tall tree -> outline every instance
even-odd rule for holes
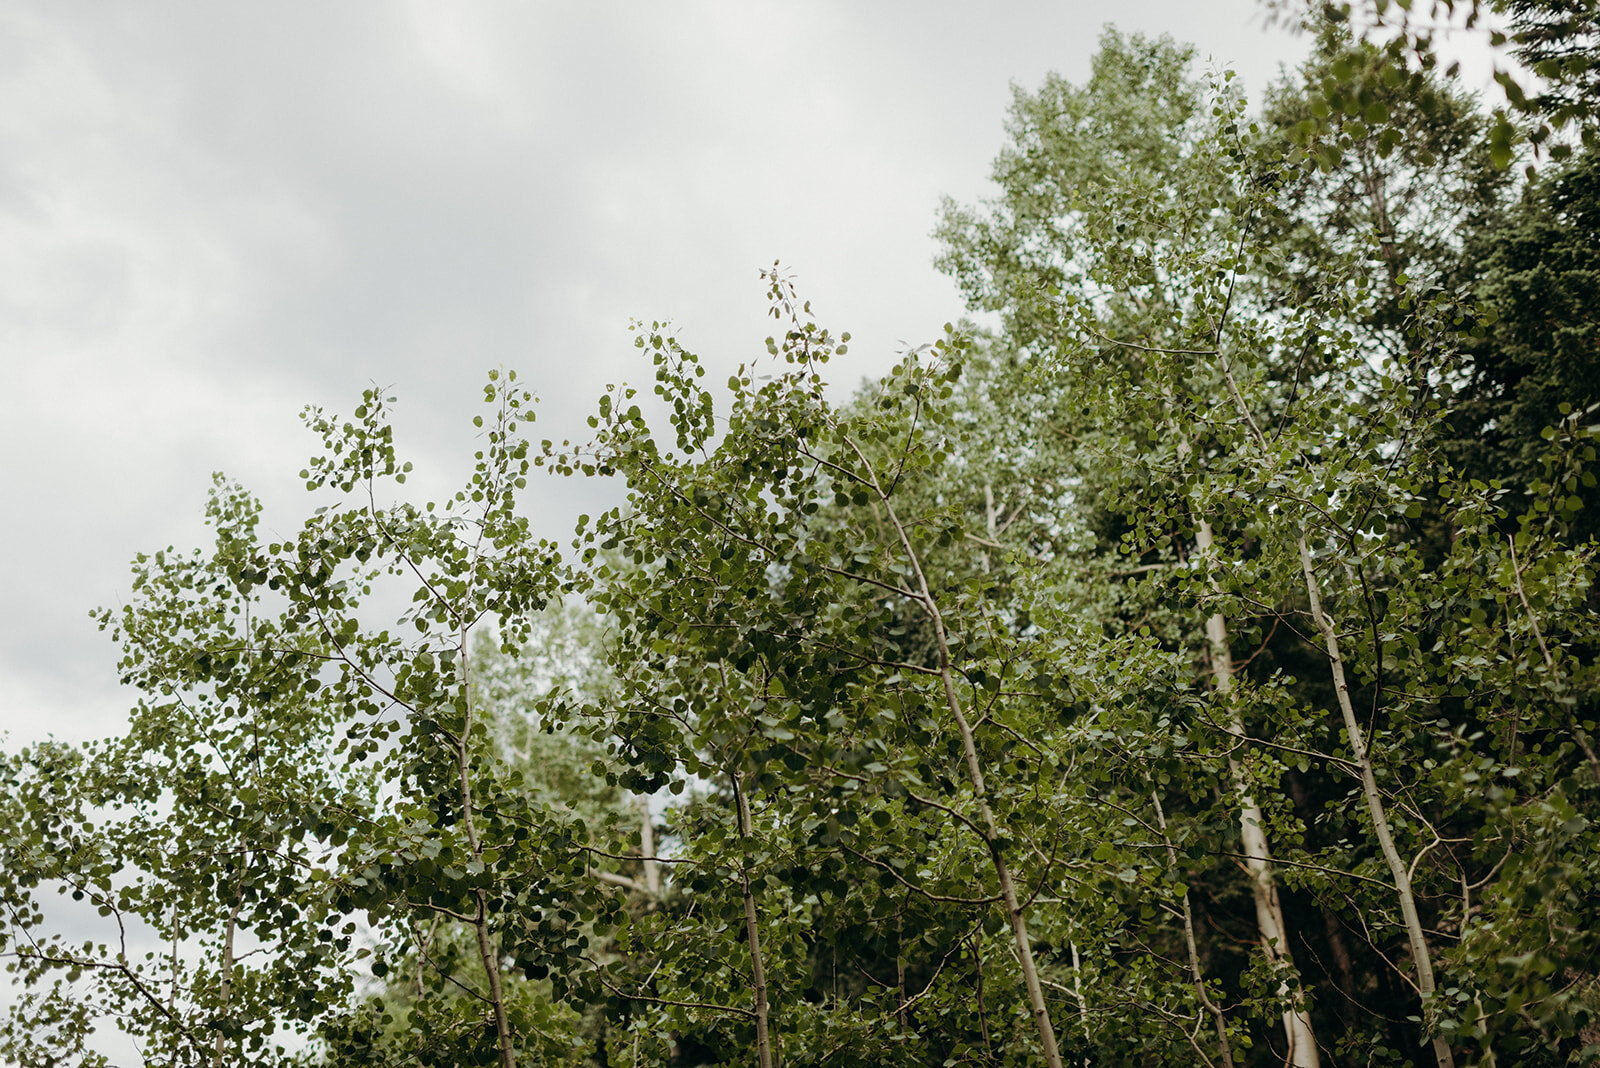
[[[1369,271],[1359,257],[1316,254],[1295,302],[1279,303],[1257,279],[1280,269],[1285,251],[1263,219],[1284,218],[1281,142],[1256,137],[1238,101],[1221,92],[1212,99],[1213,123],[1187,159],[1222,195],[1172,206],[1142,178],[1113,177],[1056,199],[1073,207],[1048,227],[1003,226],[1043,199],[1030,188],[1005,199],[985,224],[955,214],[954,254],[981,307],[1021,292],[1027,315],[1005,320],[1041,379],[1068,395],[1050,410],[1081,415],[1059,437],[1077,455],[1079,504],[1109,504],[1122,545],[1161,589],[1185,591],[1206,617],[1310,632],[1290,643],[1263,641],[1249,683],[1281,708],[1235,732],[1222,714],[1210,720],[1279,774],[1322,784],[1327,808],[1275,802],[1279,877],[1370,934],[1376,917],[1392,934],[1372,943],[1384,968],[1414,988],[1433,1061],[1449,1065],[1461,1050],[1571,1049],[1574,990],[1507,995],[1510,988],[1539,990],[1534,971],[1498,976],[1482,957],[1445,951],[1476,916],[1473,895],[1494,884],[1494,864],[1459,852],[1450,843],[1499,842],[1526,812],[1587,797],[1588,726],[1560,710],[1588,669],[1536,640],[1547,688],[1535,719],[1564,740],[1538,758],[1504,734],[1489,741],[1473,727],[1509,714],[1502,676],[1525,655],[1476,630],[1456,649],[1451,612],[1477,617],[1484,602],[1522,605],[1526,617],[1506,621],[1521,633],[1560,620],[1561,646],[1585,650],[1591,622],[1578,606],[1591,583],[1589,550],[1567,551],[1549,539],[1577,510],[1576,498],[1545,504],[1519,517],[1494,505],[1500,491],[1453,476],[1442,462],[1450,424],[1440,418],[1463,374],[1462,330],[1484,328],[1474,309],[1430,284],[1407,282],[1398,300],[1389,295],[1401,272]],[[1440,483],[1453,540],[1443,561],[1418,553],[1411,522]],[[1588,430],[1569,422],[1543,456],[1545,486],[1555,473],[1581,484]],[[1523,550],[1563,576],[1569,591],[1559,606],[1515,593]],[[1398,315],[1391,334],[1405,343],[1374,352],[1368,325],[1385,305]],[[1071,270],[1025,275],[1049,240],[1070,253]],[[1497,525],[1520,525],[1535,548],[1485,552]],[[1500,1006],[1531,996],[1553,1023],[1518,1024]],[[1346,1028],[1343,1046],[1376,1050],[1383,1038]],[[1273,663],[1321,676],[1316,686],[1269,673]],[[1155,205],[1164,225],[1148,239],[1135,226]],[[1527,789],[1480,790],[1486,771]],[[1014,239],[1022,260],[1009,260],[997,235]],[[1354,242],[1381,240],[1350,221]],[[1588,964],[1571,966],[1574,988],[1582,988]],[[1337,174],[1338,157],[1322,160],[1322,173]]]
[[[1196,309],[1183,289],[1186,261],[1216,252],[1228,235],[1215,232],[1216,210],[1236,196],[1212,161],[1202,89],[1185,75],[1191,53],[1166,39],[1154,42],[1106,32],[1089,80],[1081,89],[1053,75],[1036,95],[1017,90],[1009,128],[1014,142],[995,164],[999,197],[978,212],[946,204],[940,234],[947,248],[940,263],[959,279],[975,307],[1001,309],[1010,343],[1031,356],[1032,369],[1061,399],[1048,408],[1063,418],[1044,432],[1078,453],[1078,490],[1141,508],[1114,459],[1145,446],[1116,431],[1105,436],[1103,417],[1127,388],[1166,399],[1167,412],[1150,431],[1168,437],[1186,457],[1193,454],[1187,407],[1193,383],[1160,372],[1145,346],[1186,343],[1167,339],[1166,325],[1226,316],[1226,301]],[[1273,966],[1289,967],[1288,922],[1279,901],[1262,812],[1243,764],[1228,761],[1261,946]],[[1214,611],[1202,617],[1211,673],[1233,735],[1245,731],[1233,699],[1233,672],[1227,619]],[[1292,1063],[1310,1065],[1319,1061],[1308,1012],[1293,1005],[1292,983],[1284,984],[1284,1031]],[[1084,371],[1061,359],[1062,350],[1087,334],[1117,356],[1116,380]],[[1203,558],[1212,555],[1212,517],[1199,510],[1186,522],[1191,550]],[[1054,294],[1069,293],[1090,312],[1068,327]],[[1154,338],[1119,348],[1114,338],[1131,333]],[[1106,189],[1119,189],[1114,211],[1104,201]]]
[[[1012,654],[953,651],[987,629],[974,620],[957,624],[959,604],[924,567],[924,543],[952,537],[938,517],[901,515],[898,491],[944,459],[943,372],[912,361],[901,367],[870,417],[847,423],[823,396],[820,367],[842,344],[807,319],[785,281],[772,275],[774,312],[789,319],[784,341],[771,344],[787,366],[765,386],[745,372],[729,381],[733,409],[717,441],[713,395],[698,384],[699,362],[659,332],[639,340],[657,364],[657,392],[672,405],[676,453],[659,444],[628,394],[602,397],[592,459],[552,452],[556,467],[620,473],[630,480],[632,509],[604,515],[589,539],[622,549],[634,566],[599,571],[600,606],[619,623],[630,662],[617,668],[639,678],[619,732],[651,781],[681,766],[694,775],[716,775],[731,795],[743,859],[734,866],[744,911],[756,1059],[767,1066],[780,1056],[774,1015],[793,1011],[797,990],[777,991],[768,980],[783,961],[762,953],[765,908],[756,891],[766,876],[751,860],[783,852],[754,838],[758,822],[775,832],[804,816],[793,809],[800,797],[811,797],[813,843],[842,849],[929,902],[1003,906],[1042,1058],[1059,1065],[1060,1054],[1029,931],[1020,855],[996,812],[1034,821],[991,776],[971,703],[984,688],[983,655],[997,685]],[[873,828],[893,825],[891,811],[909,806],[922,820],[949,821],[936,838],[972,836],[960,850],[987,856],[989,898],[927,886],[928,873],[910,879],[856,838],[863,805],[872,808]],[[933,633],[933,663],[901,663],[869,622],[888,619],[882,593],[922,615]],[[806,519],[829,501],[873,517],[870,525],[821,526]],[[788,893],[804,897],[815,875]]]
[[[1371,270],[1374,302],[1362,325],[1369,348],[1394,352],[1418,341],[1404,335],[1409,316],[1404,304],[1412,290],[1448,289],[1459,283],[1463,236],[1498,214],[1511,183],[1509,174],[1491,163],[1488,138],[1491,122],[1471,96],[1437,70],[1397,71],[1380,48],[1354,37],[1345,22],[1327,18],[1318,24],[1311,57],[1267,92],[1261,123],[1292,144],[1283,168],[1262,168],[1262,181],[1281,185],[1278,195],[1261,202],[1262,226],[1280,259],[1251,279],[1273,304],[1292,304],[1311,297],[1333,270]]]

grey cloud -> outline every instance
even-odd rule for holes
[[[347,410],[370,382],[396,387],[400,444],[426,473],[419,487],[439,491],[464,474],[484,369],[515,366],[545,399],[535,436],[570,436],[605,383],[644,376],[624,327],[630,317],[668,319],[720,372],[759,353],[768,331],[756,269],[782,258],[826,322],[857,335],[842,383],[884,368],[900,344],[925,341],[962,310],[954,288],[929,267],[937,196],[980,197],[1014,79],[1027,85],[1053,66],[1082,77],[1106,10],[1100,6],[1037,3],[982,10],[957,3],[691,3],[667,5],[206,4],[198,2],[113,6],[64,0],[18,0],[0,17],[0,486],[13,521],[0,529],[0,551],[12,565],[0,625],[0,726],[31,738],[70,720],[109,728],[117,703],[110,648],[83,613],[123,596],[128,558],[141,549],[202,541],[199,510],[212,469],[227,469],[263,494],[270,522],[289,527],[304,506],[294,476],[313,444],[294,416],[305,402]],[[1301,45],[1261,34],[1251,0],[1211,4],[1129,3],[1114,13],[1131,28],[1207,34],[1253,64],[1252,85]],[[541,486],[529,505],[546,534],[561,535],[578,509],[594,510],[614,490],[570,483]]]

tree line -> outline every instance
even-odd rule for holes
[[[1312,56],[1252,108],[1229,74],[1201,81],[1186,46],[1107,30],[1088,79],[1016,89],[989,199],[939,211],[939,262],[991,328],[958,323],[841,402],[826,377],[851,340],[822,326],[778,265],[763,273],[775,330],[764,354],[721,383],[658,322],[634,336],[652,389],[608,388],[579,442],[535,441],[531,394],[510,370],[489,373],[475,471],[451,499],[411,502],[384,390],[369,391],[348,416],[305,413],[322,446],[301,475],[316,507],[288,537],[264,538],[256,498],[219,475],[206,510],[215,545],[139,556],[127,605],[98,613],[138,701],[123,735],[83,746],[41,742],[3,755],[0,949],[21,989],[0,1035],[0,1054],[17,1065],[96,1064],[95,1030],[120,1027],[150,1065],[1075,1065],[1570,1064],[1600,1059],[1600,889],[1595,442],[1600,433],[1600,163],[1595,154],[1595,5],[1505,2],[1500,37],[1542,79],[1488,113],[1451,78],[1407,4],[1311,12]],[[627,501],[579,522],[569,547],[533,537],[522,501],[543,477],[613,478]],[[1350,27],[1361,14],[1398,32],[1368,41]]]

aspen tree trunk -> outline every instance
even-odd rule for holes
[[[485,973],[500,1052],[501,1068],[516,1068],[517,1060],[501,983],[499,952],[489,927],[487,893],[478,888],[473,894],[476,907],[473,923],[481,962]],[[473,859],[481,863],[483,850],[475,826],[473,797],[471,788],[469,749],[473,723],[467,633],[463,627],[460,635],[459,652],[461,667],[461,698],[463,709],[462,729],[456,747],[463,825]]]
[[[1192,981],[1198,998],[1204,1008],[1213,1018],[1218,1037],[1224,1068],[1233,1068],[1234,1064],[1223,1011],[1216,1005],[1207,992],[1197,950],[1190,897],[1186,889],[1181,901],[1186,948],[1190,965]],[[1168,833],[1167,824],[1158,793],[1151,794],[1168,859],[1169,866],[1175,878],[1179,872],[1175,847]]]
[[[1277,893],[1262,811],[1252,793],[1245,770],[1238,758],[1230,754],[1228,762],[1239,810],[1239,821],[1246,872],[1255,909],[1259,939],[1267,958],[1274,966],[1285,965],[1292,967],[1284,915]],[[1233,669],[1226,622],[1221,613],[1214,613],[1205,623],[1215,690],[1223,697],[1230,732],[1239,739],[1244,736],[1244,725],[1233,697]],[[1283,1026],[1288,1045],[1286,1063],[1294,1068],[1320,1068],[1319,1053],[1308,1011],[1301,1005],[1292,1005],[1283,1011]],[[1214,553],[1214,533],[1209,521],[1201,519],[1196,537],[1197,550],[1207,558]],[[1286,981],[1276,991],[1286,1001],[1295,995]]]
[[[638,799],[638,805],[641,822],[641,847],[643,880],[647,892],[653,897],[660,898],[660,883],[659,864],[656,859],[656,849],[650,800],[648,795],[641,794]]]
[[[1091,1048],[1092,1042],[1088,1015],[1082,987],[1081,960],[1077,944],[1075,940],[1069,942],[1073,977],[1073,990],[1078,1006],[1080,1022],[1084,1040],[1084,1049],[1086,1053]],[[1080,1062],[1081,1068],[1089,1068],[1090,1062],[1086,1054]]]
[[[992,484],[987,478],[984,483],[985,513],[985,520],[986,536],[990,542],[994,542],[996,538],[996,514]],[[981,568],[986,572],[990,571],[991,565],[988,546],[985,546],[980,553]]]
[[[1394,842],[1362,728],[1353,710],[1336,628],[1322,606],[1320,589],[1305,536],[1300,534],[1297,545],[1312,617],[1323,635],[1337,700],[1355,760],[1360,769],[1362,789],[1380,849],[1393,878],[1417,976],[1417,986],[1423,1005],[1425,1022],[1431,1017],[1436,986],[1430,952],[1416,907],[1408,869]],[[1447,1040],[1435,1034],[1431,1044],[1439,1068],[1454,1068],[1453,1054]]]
[[[1085,1040],[1089,1039],[1090,1035],[1086,1005],[1082,990],[1081,961],[1077,944],[1075,940],[1069,943],[1074,979],[1074,994],[1079,1007],[1079,1013]]]
[[[1018,960],[1029,997],[1031,1012],[1048,1068],[1064,1068],[1032,950],[1025,914],[1003,845],[1004,839],[990,805],[974,734],[956,691],[953,664],[944,620],[913,543],[867,457],[850,439],[845,438],[866,473],[866,480],[884,510],[904,551],[916,583],[918,599],[933,625],[943,692],[947,706],[958,729],[970,781],[979,812],[980,829],[991,858],[1011,926]]]
[[[230,909],[225,928],[219,985],[220,1014],[226,1016],[230,1008],[232,987],[232,969],[235,963],[235,942],[238,918],[242,904],[242,886],[235,886],[235,899]],[[215,1038],[213,1062],[218,1068],[225,1063],[227,1041],[226,1035],[219,1030]]]
[[[1436,987],[1429,948],[1416,908],[1409,872],[1395,845],[1364,734],[1353,709],[1336,627],[1330,617],[1323,611],[1320,588],[1304,532],[1300,532],[1296,544],[1312,619],[1322,634],[1338,704],[1356,765],[1360,771],[1362,789],[1379,847],[1392,876],[1417,976],[1417,987],[1421,998],[1425,1028],[1434,1012],[1433,999]],[[1262,451],[1263,462],[1270,451],[1267,440],[1252,415],[1226,360],[1221,358],[1219,340],[1218,361],[1239,416]],[[1434,1035],[1431,1042],[1438,1068],[1454,1068],[1453,1052],[1443,1036]]]
[[[897,912],[895,930],[896,939],[895,944],[898,999],[898,1020],[901,1031],[905,1032],[908,1026],[906,984],[906,964],[902,942],[902,915]]]
[[[760,1068],[773,1068],[774,1060],[769,1028],[769,1009],[757,914],[747,859],[741,862],[741,877],[743,901],[750,955],[757,1036],[758,1058]],[[734,772],[730,776],[735,794],[739,835],[742,843],[748,843],[752,835],[752,823],[748,801],[738,774]]]
[[[993,1050],[983,995],[982,932],[981,928],[972,936],[975,972],[975,993],[981,1032],[986,1052],[992,1057]]]

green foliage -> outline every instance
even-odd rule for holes
[[[1461,273],[1452,234],[1468,189],[1491,218],[1496,180],[1487,164],[1469,159],[1484,127],[1436,78],[1361,81],[1379,54],[1328,31],[1300,89],[1281,87],[1260,130],[1224,86],[1212,90],[1210,124],[1186,128],[1171,164],[1196,176],[1123,177],[1106,142],[1071,139],[1101,102],[1089,93],[1061,113],[1065,141],[1018,122],[1019,154],[1053,142],[1090,157],[1031,170],[997,167],[1000,195],[981,212],[946,208],[947,263],[977,308],[1006,307],[1003,373],[1029,380],[1007,394],[1034,398],[1019,416],[1040,430],[1014,456],[1023,493],[1089,552],[1063,562],[1033,539],[1017,545],[1047,567],[1023,595],[1092,610],[1110,632],[1130,625],[1170,650],[1195,649],[1197,624],[1210,613],[1254,646],[1235,735],[1218,705],[1181,728],[1196,770],[1247,743],[1245,794],[1260,796],[1297,947],[1345,969],[1310,979],[1318,1035],[1341,1034],[1350,1053],[1414,1048],[1418,1035],[1328,1010],[1344,1000],[1402,997],[1391,977],[1425,951],[1445,962],[1439,991],[1415,1011],[1443,1064],[1453,1046],[1576,1052],[1595,961],[1581,937],[1560,963],[1495,963],[1485,933],[1465,935],[1498,894],[1507,848],[1531,813],[1572,805],[1596,771],[1588,725],[1571,710],[1591,701],[1593,548],[1560,540],[1581,510],[1590,432],[1572,421],[1540,455],[1522,498],[1445,466],[1461,431],[1454,385],[1472,373],[1462,342],[1491,333],[1496,319],[1438,285]],[[1243,981],[1217,991],[1226,1009],[1271,1018],[1273,983]],[[1199,857],[1239,852],[1215,816],[1196,811]],[[1134,129],[1172,113],[1158,91],[1116,102]],[[1545,855],[1533,879],[1588,886],[1588,865]],[[1358,985],[1347,930],[1365,934],[1373,979]],[[1321,159],[1275,129],[1338,148]],[[1421,536],[1436,520],[1451,531],[1446,548]],[[1342,112],[1327,102],[1342,78],[1352,85]],[[1013,611],[1046,626],[1036,598]],[[1315,627],[1324,611],[1332,618],[1324,652]],[[1215,909],[1227,891],[1197,879]],[[1348,686],[1361,719],[1339,713]],[[1150,186],[1210,192],[1164,197]],[[1033,115],[1032,98],[1020,93],[1017,115]],[[1110,36],[1105,51],[1141,49]],[[1139,227],[1155,204],[1161,226]],[[995,396],[986,380],[971,397]],[[1112,674],[1116,691],[1137,684]]]
[[[1353,37],[1344,22],[1322,22],[1310,60],[1269,92],[1262,123],[1289,143],[1284,166],[1272,183],[1283,187],[1261,207],[1268,242],[1283,259],[1258,277],[1273,304],[1295,304],[1325,287],[1330,273],[1340,270],[1371,272],[1375,305],[1365,317],[1371,345],[1391,352],[1414,342],[1407,338],[1406,297],[1419,289],[1444,291],[1461,282],[1461,232],[1481,224],[1501,207],[1510,178],[1490,157],[1489,120],[1478,111],[1472,98],[1435,70],[1413,70],[1404,79],[1383,77],[1388,60],[1382,49]]]
[[[1593,0],[1345,0],[1265,0],[1270,12],[1304,28],[1332,22],[1359,26],[1366,40],[1378,42],[1381,60],[1366,71],[1358,85],[1366,92],[1397,85],[1440,68],[1434,36],[1453,24],[1486,38],[1491,49],[1508,51],[1533,77],[1520,73],[1496,60],[1494,77],[1503,93],[1505,107],[1496,111],[1486,140],[1495,166],[1504,169],[1515,159],[1519,143],[1526,142],[1559,163],[1574,150],[1569,135],[1575,132],[1588,149],[1595,149],[1600,131],[1600,67],[1593,58],[1600,41],[1600,5]],[[1322,110],[1360,117],[1360,104],[1351,95],[1331,86],[1320,97]],[[1498,19],[1504,28],[1490,28],[1491,19]],[[1445,73],[1453,77],[1457,68],[1452,64]]]
[[[1051,348],[1059,333],[1053,293],[1084,292],[1121,306],[1137,298],[1105,283],[1108,264],[1090,264],[1081,253],[1091,230],[1078,224],[1102,190],[1115,183],[1128,183],[1134,210],[1099,223],[1118,235],[1118,270],[1138,277],[1145,289],[1137,297],[1158,302],[1169,294],[1155,270],[1169,239],[1184,232],[1184,222],[1227,191],[1201,167],[1190,165],[1203,118],[1199,88],[1185,73],[1192,51],[1165,37],[1155,41],[1106,30],[1088,83],[1080,87],[1052,74],[1035,94],[1016,87],[1008,128],[1012,141],[996,161],[992,175],[1002,194],[979,210],[944,202],[937,234],[945,248],[936,263],[959,282],[974,306],[1000,313],[1011,342],[1030,352]]]
[[[1016,95],[992,201],[941,211],[942,263],[999,332],[952,328],[841,403],[824,377],[850,340],[819,325],[776,267],[765,275],[776,335],[723,385],[659,323],[636,331],[655,399],[610,386],[582,443],[528,445],[531,396],[493,372],[474,475],[449,501],[409,504],[382,391],[369,392],[349,419],[306,413],[323,446],[301,474],[318,507],[288,534],[263,539],[258,502],[219,476],[208,507],[214,547],[139,557],[129,604],[100,614],[139,702],[122,737],[85,747],[37,744],[3,758],[0,950],[26,989],[0,1037],[0,1055],[19,1064],[90,1063],[94,1026],[113,1018],[157,1064],[1164,1064],[1405,1063],[1592,1062],[1600,958],[1595,560],[1592,526],[1592,158],[1547,173],[1508,209],[1497,129],[1425,62],[1401,71],[1414,39],[1367,45],[1325,21],[1315,55],[1254,117],[1230,76],[1199,85],[1185,47],[1107,32],[1086,86],[1056,78]],[[569,560],[532,536],[520,498],[536,465],[563,476],[618,478],[628,501],[578,524]]]
[[[481,1031],[485,1003],[503,1024],[490,1051],[498,1062],[517,1036],[540,1033],[518,1014],[529,998],[504,996],[498,985],[503,958],[527,972],[565,962],[588,943],[588,924],[616,916],[616,904],[588,880],[582,820],[534,791],[500,754],[473,696],[474,631],[491,622],[507,652],[523,644],[559,580],[553,546],[533,540],[514,504],[530,467],[518,424],[530,417],[527,393],[491,375],[488,427],[472,480],[442,507],[386,501],[411,468],[395,455],[385,396],[372,390],[345,422],[311,410],[306,420],[324,443],[301,476],[323,502],[293,535],[266,544],[258,534],[259,504],[219,477],[207,514],[217,538],[211,554],[154,553],[135,562],[132,602],[98,617],[123,647],[123,681],[144,695],[125,736],[75,752],[41,746],[9,759],[18,825],[38,828],[7,856],[12,968],[31,988],[8,1033],[19,1058],[80,1056],[85,1018],[119,1019],[151,1058],[167,1063],[265,1063],[319,1038],[331,1059],[371,1063],[371,1027],[444,1044],[446,1063],[462,1055],[454,1036]],[[432,982],[452,981],[463,993],[399,1017],[363,1007],[357,969],[382,978],[401,957],[432,964],[438,926],[476,930],[477,975],[437,967]],[[55,889],[94,909],[116,929],[80,946],[40,937],[42,893]],[[403,590],[412,605],[386,626],[380,619]],[[61,1021],[48,1036],[37,1020]]]
[[[1588,154],[1543,174],[1507,212],[1487,222],[1469,236],[1463,258],[1471,267],[1477,297],[1495,312],[1480,336],[1465,341],[1472,368],[1451,418],[1457,424],[1453,456],[1462,469],[1485,482],[1498,480],[1515,494],[1527,489],[1526,508],[1553,496],[1578,501],[1568,517],[1571,537],[1579,542],[1596,533],[1594,476],[1575,469],[1546,470],[1546,429],[1560,423],[1568,411],[1591,412],[1600,399],[1600,365],[1595,354],[1600,331],[1593,296],[1600,287],[1600,163]]]

